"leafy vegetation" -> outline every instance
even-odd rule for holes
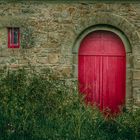
[[[53,77],[51,71],[46,70],[44,74],[40,75],[35,73],[28,73],[24,70],[17,71],[9,71],[5,74],[2,74],[0,78],[0,140],[37,140],[136,140],[140,139],[140,110],[136,110],[135,112],[127,112],[122,114],[116,118],[107,119],[96,109],[92,107],[85,105],[82,97],[80,97],[77,91],[76,84],[75,82],[67,82],[64,80],[57,79],[56,77]]]
[[[33,30],[32,27],[27,27],[29,28],[23,27],[22,26],[22,31],[21,36],[22,40],[21,41],[21,47],[24,48],[28,49],[32,47],[34,47],[35,41],[34,40],[35,38],[33,34]]]

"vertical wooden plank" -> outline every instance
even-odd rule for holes
[[[79,73],[78,78],[79,82],[82,86],[79,88],[80,92],[81,92],[86,95],[85,99],[87,103],[94,104],[100,108],[100,110],[104,110],[109,109],[112,114],[120,112],[120,108],[119,107],[124,105],[125,103],[125,89],[126,67],[126,59],[124,47],[122,42],[118,36],[110,32],[104,31],[97,31],[99,32],[94,32],[84,39],[79,50],[79,67],[78,71]]]

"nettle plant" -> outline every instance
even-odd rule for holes
[[[33,27],[26,25],[26,28],[25,26],[21,28],[21,46],[22,48],[26,48],[26,49],[34,47],[35,41],[33,40],[35,40],[33,32]]]

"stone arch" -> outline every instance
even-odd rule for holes
[[[128,38],[129,42],[133,47],[132,47],[132,51],[133,53],[133,48],[136,47],[140,44],[140,38],[138,33],[134,25],[132,24],[126,19],[118,15],[114,14],[107,13],[103,12],[100,12],[93,15],[93,16],[88,19],[88,21],[83,22],[82,25],[79,25],[76,30],[77,37],[73,45],[72,52],[75,53],[77,45],[80,40],[80,39],[82,36],[86,36],[86,33],[94,30],[98,30],[95,28],[100,28],[110,30],[114,32],[115,32],[115,28],[118,31],[120,31],[120,35],[125,37]]]
[[[116,34],[120,37],[124,44],[126,53],[131,53],[132,51],[131,45],[128,38],[127,37],[123,32],[115,27],[114,27],[110,25],[104,24],[100,24],[96,25],[89,27],[80,33],[80,34],[77,38],[72,51],[74,53],[78,53],[79,47],[80,47],[80,43],[85,37],[86,36],[90,33],[98,30],[103,30],[110,31]]]
[[[140,39],[138,33],[133,25],[125,19],[117,15],[105,13],[98,13],[96,14],[90,18],[88,22],[84,22],[81,27],[77,28],[76,33],[77,33],[77,37],[75,41],[72,49],[73,57],[73,68],[74,78],[77,79],[78,75],[78,52],[80,45],[81,42],[84,37],[90,33],[97,30],[107,30],[113,32],[119,36],[123,42],[125,47],[126,53],[126,61],[127,65],[126,76],[126,107],[132,107],[133,99],[133,91],[132,87],[133,77],[133,59],[132,61],[134,51],[136,50],[135,48],[139,46],[140,42]]]

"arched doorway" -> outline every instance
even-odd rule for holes
[[[124,106],[125,102],[126,90],[126,55],[125,48],[123,43],[119,36],[114,33],[110,31],[100,30],[91,33],[86,36],[81,42],[78,54],[78,73],[79,89],[81,93],[85,94],[85,101],[88,103],[92,104],[96,104],[100,109],[100,110],[104,110],[108,109],[113,113],[117,113],[119,112],[121,107]]]

